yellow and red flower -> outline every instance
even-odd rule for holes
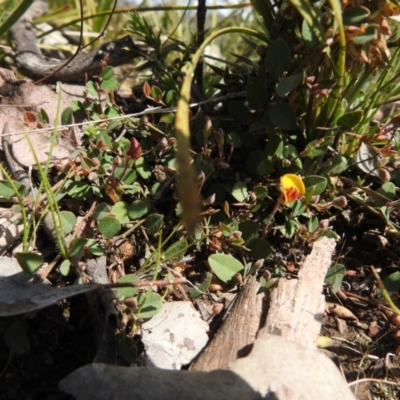
[[[294,201],[304,196],[305,192],[305,186],[301,178],[294,174],[285,174],[280,179],[282,195],[281,194],[280,204],[286,204],[290,202]]]

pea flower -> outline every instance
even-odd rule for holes
[[[278,199],[270,215],[266,225],[263,231],[263,238],[267,235],[270,222],[272,218],[275,214],[281,204],[286,204],[290,202],[294,201],[304,196],[305,192],[305,186],[301,178],[294,174],[286,174],[281,177],[280,181],[281,187],[281,194]]]
[[[305,192],[305,187],[303,182],[301,178],[294,174],[284,174],[280,180],[282,193],[281,198],[277,200],[282,204],[286,204],[290,202],[294,201],[304,196]]]

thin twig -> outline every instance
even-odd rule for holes
[[[79,0],[80,10],[80,29],[78,45],[75,52],[66,62],[62,64],[53,71],[48,75],[33,83],[37,85],[47,80],[53,76],[71,63],[78,55],[82,49],[83,33],[84,20],[83,17],[84,17],[83,12],[83,5],[82,0]]]

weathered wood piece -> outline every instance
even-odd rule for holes
[[[331,259],[335,246],[335,242],[333,239],[324,238],[314,243],[311,254],[307,256],[305,261],[298,274],[298,279],[288,280],[284,279],[280,279],[277,288],[272,291],[269,310],[265,326],[259,333],[258,337],[266,333],[277,335],[295,342],[306,348],[315,349],[317,344],[317,339],[320,333],[322,317],[323,317],[325,305],[325,299],[321,292],[323,287],[324,281],[327,271],[331,264]]]
[[[257,295],[259,284],[255,277],[251,277],[246,283],[244,287],[239,293],[226,319],[205,350],[192,365],[190,369],[201,371],[208,371],[221,368],[225,368],[228,364],[240,357],[244,357],[250,353],[252,346],[256,337],[257,332],[260,328],[260,319],[262,312],[262,307],[264,294]]]
[[[43,57],[37,45],[37,38],[32,22],[32,18],[37,17],[46,12],[47,8],[46,2],[42,0],[36,0],[27,12],[10,30],[11,37],[14,43],[15,52],[14,57],[16,64],[22,73],[31,79],[38,80],[43,78],[51,74],[61,66],[66,61],[60,61],[50,60]],[[76,57],[67,65],[46,80],[46,83],[79,81],[83,81],[86,74],[90,77],[99,73],[101,69],[103,60],[108,64],[106,65],[117,66],[130,61],[135,57],[142,55],[138,46],[136,46],[130,36],[125,37],[105,44],[87,54],[80,54]]]
[[[245,357],[250,351],[256,337],[268,333],[280,336],[300,344],[309,349],[316,349],[316,343],[320,332],[325,303],[322,289],[326,273],[331,263],[331,257],[336,243],[331,239],[323,238],[314,244],[312,252],[306,259],[298,274],[298,279],[288,280],[283,278],[279,280],[277,288],[272,290],[269,308],[265,326],[262,317],[263,295],[257,295],[259,286],[254,276],[247,282],[244,288],[239,294],[228,316],[205,350],[191,366],[192,370],[208,371],[220,368],[224,368],[230,363],[238,358]]]

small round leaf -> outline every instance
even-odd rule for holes
[[[112,238],[117,235],[120,231],[121,229],[121,225],[119,221],[114,217],[108,217],[104,218],[98,223],[98,228],[102,235],[106,238]]]

